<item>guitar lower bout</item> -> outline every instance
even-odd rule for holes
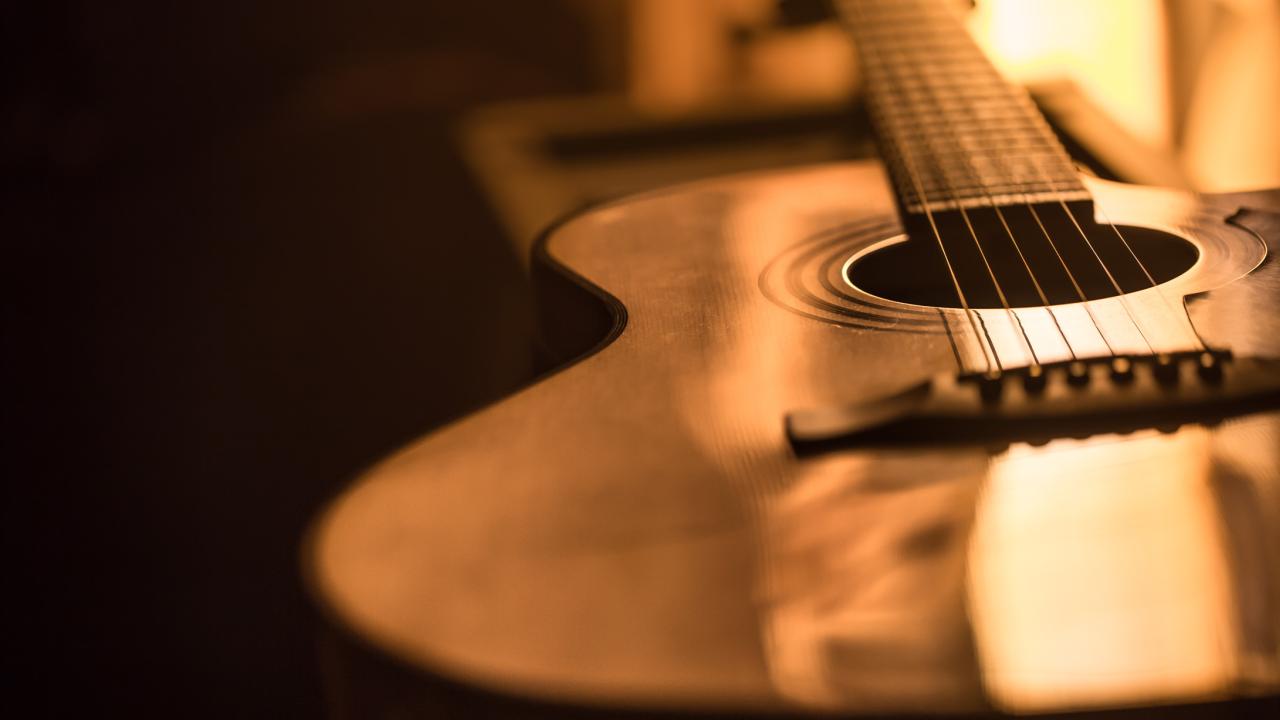
[[[854,405],[937,377],[990,372],[993,357],[1007,370],[1103,356],[1189,350],[1198,341],[1240,357],[1280,357],[1280,321],[1264,309],[1280,303],[1280,270],[1264,257],[1280,236],[1227,222],[1241,203],[1083,179],[1105,221],[1177,235],[1196,247],[1193,263],[1155,284],[1102,299],[1008,308],[901,302],[870,292],[851,279],[851,260],[904,234],[881,164],[849,163],[711,180],[608,204],[563,224],[545,242],[546,257],[625,308],[626,327],[588,356],[520,392],[414,443],[366,474],[334,501],[315,526],[305,557],[313,590],[337,626],[410,669],[507,709],[617,713],[1043,712],[1271,697],[1280,686],[1280,415],[1267,406],[1167,431],[1108,427],[992,449],[980,444],[862,445],[814,455],[796,454],[784,420],[798,409]],[[546,306],[544,317],[583,318],[583,326],[608,330],[597,305]]]

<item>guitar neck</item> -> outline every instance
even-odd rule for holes
[[[931,0],[833,0],[834,8],[856,43],[865,86],[864,92],[876,132],[902,207],[911,215],[950,209],[1080,200],[1090,198],[1061,144],[1022,88],[1009,83],[993,67],[964,28],[952,4]]]

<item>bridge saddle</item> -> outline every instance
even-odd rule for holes
[[[1213,425],[1233,416],[1280,407],[1280,358],[1234,358],[1228,350],[1211,349],[1203,351],[1092,358],[983,373],[941,375],[900,392],[855,405],[791,412],[786,417],[786,432],[793,448],[799,455],[843,447],[909,445],[981,445],[998,449],[1015,442],[1043,443],[1055,438],[1131,432],[1148,428],[1170,431],[1189,423]]]

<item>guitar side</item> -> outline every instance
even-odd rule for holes
[[[336,623],[407,666],[502,697],[585,707],[728,712],[817,710],[957,712],[1021,708],[982,674],[996,651],[975,624],[975,567],[1006,567],[973,562],[974,539],[992,536],[993,467],[985,451],[861,452],[798,459],[789,446],[781,419],[791,410],[863,399],[958,368],[954,336],[928,312],[872,304],[862,313],[805,312],[803,279],[769,281],[770,265],[798,246],[822,248],[881,241],[899,232],[892,196],[878,164],[860,162],[702,182],[605,206],[566,223],[545,242],[547,256],[614,298],[626,311],[625,327],[591,355],[511,397],[422,439],[373,469],[335,500],[314,528],[305,559],[312,589]],[[1214,699],[1231,695],[1244,684],[1275,691],[1278,602],[1275,574],[1245,588],[1227,576],[1239,571],[1241,542],[1258,568],[1280,556],[1280,484],[1276,416],[1237,419],[1216,430],[1186,428],[1168,436],[1206,455],[1214,469],[1254,438],[1233,465],[1254,500],[1248,537],[1222,541],[1222,560],[1204,559],[1202,571],[1225,587],[1213,608],[1193,608],[1176,617],[1205,618],[1253,602],[1239,642],[1210,633],[1193,641],[1226,643],[1220,663],[1154,673],[1176,682],[1146,687],[1149,697],[1083,696],[1046,709]],[[1237,313],[1280,298],[1280,275],[1270,263],[1190,304],[1199,331],[1242,352],[1280,354],[1274,317],[1232,322]],[[1185,480],[1187,515],[1221,536],[1219,503],[1208,479]],[[1226,209],[1163,191],[1127,189],[1108,206],[1167,202],[1225,218]],[[1140,455],[1102,459],[1103,467],[1184,452],[1143,436],[1128,442]],[[1215,242],[1243,248],[1260,241],[1250,230],[1222,223]],[[590,328],[598,309],[560,306]],[[1131,599],[1117,601],[1117,616],[1142,612]],[[875,598],[856,592],[860,581],[877,587]],[[1130,500],[1103,497],[1112,511]]]

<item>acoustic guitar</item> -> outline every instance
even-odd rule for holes
[[[305,548],[308,579],[325,612],[350,641],[439,691],[434,700],[397,699],[381,712],[398,717],[418,712],[627,717],[937,713],[1048,713],[1154,707],[1270,713],[1280,688],[1280,273],[1280,193],[1209,196],[1102,181],[1080,174],[1022,89],[1003,80],[971,41],[949,3],[927,0],[839,0],[833,9],[853,36],[882,160],[787,169],[702,181],[601,205],[559,224],[538,243],[536,265],[548,330],[566,348],[596,342],[590,353],[510,397],[424,438],[369,471],[330,504]]]

